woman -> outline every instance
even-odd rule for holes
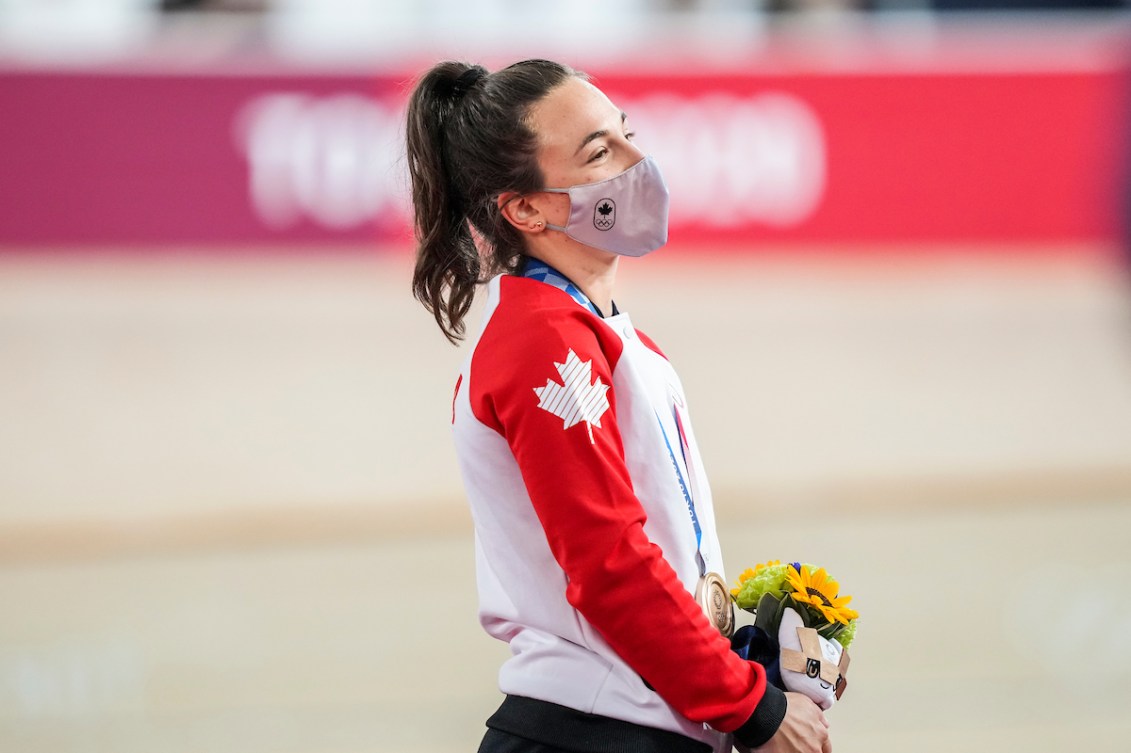
[[[738,746],[788,751],[830,751],[824,717],[809,699],[768,686],[761,666],[739,659],[695,598],[718,596],[722,566],[710,498],[678,378],[661,351],[615,306],[613,288],[619,256],[642,256],[667,242],[667,190],[654,163],[634,145],[626,116],[581,74],[554,62],[529,59],[489,75],[483,67],[447,62],[436,65],[417,82],[407,110],[407,144],[418,245],[413,291],[452,342],[464,335],[464,319],[478,285],[488,279],[485,323],[473,352],[458,376],[453,403],[454,437],[475,526],[481,623],[492,636],[508,642],[513,655],[499,672],[505,702],[491,718],[480,751],[710,751]]]

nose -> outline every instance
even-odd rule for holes
[[[644,152],[631,141],[624,138],[624,148],[622,151],[624,163],[621,165],[621,169],[625,170],[637,164],[645,158]]]

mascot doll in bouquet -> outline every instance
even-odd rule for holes
[[[840,597],[837,583],[821,568],[816,570],[813,565],[772,561],[744,572],[730,595],[737,606],[755,615],[755,624],[742,627],[731,637],[733,649],[745,659],[756,661],[766,668],[768,681],[782,689],[801,693],[809,697],[823,710],[828,710],[844,694],[849,659],[847,648],[855,636],[858,613],[847,606],[852,597]]]

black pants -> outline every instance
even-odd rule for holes
[[[529,740],[509,733],[494,729],[488,729],[478,749],[478,753],[568,753],[562,749]]]
[[[549,702],[516,696],[508,696],[487,723],[488,730],[479,748],[479,753],[711,753],[711,746],[673,732],[638,725],[625,721],[587,713]]]

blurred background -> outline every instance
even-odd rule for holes
[[[629,114],[640,143],[658,158],[673,192],[671,243],[660,254],[622,264],[617,301],[666,351],[683,377],[715,493],[729,577],[770,558],[826,565],[862,614],[847,696],[830,713],[837,751],[1126,751],[1131,734],[1131,599],[1131,285],[1127,274],[1131,113],[1131,16],[1121,0],[632,0],[627,2],[274,0],[0,0],[0,752],[332,753],[473,750],[499,697],[494,672],[508,653],[477,625],[471,532],[448,432],[451,386],[468,346],[452,349],[409,293],[412,257],[400,123],[413,78],[440,58],[474,59],[494,68],[527,56],[553,57],[585,70]]]

